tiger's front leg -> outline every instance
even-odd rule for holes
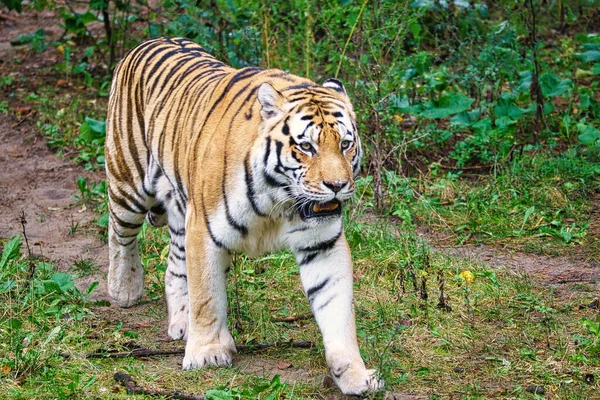
[[[326,358],[332,377],[342,392],[347,395],[359,395],[370,390],[377,390],[383,386],[383,382],[379,381],[375,375],[375,370],[367,370],[359,352],[356,334],[355,318],[353,308],[353,298],[352,263],[350,251],[343,232],[334,244],[325,246],[316,245],[295,250],[296,257],[299,263],[301,279],[313,313],[322,334],[326,354]]]
[[[188,336],[183,363],[183,369],[193,369],[208,366],[230,366],[236,350],[233,339],[227,328],[226,299],[226,271],[230,264],[231,259],[226,249],[220,247],[212,240],[205,222],[202,218],[195,218],[193,210],[186,224],[186,250],[189,299],[189,317]]]

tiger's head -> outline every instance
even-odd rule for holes
[[[258,90],[258,99],[261,106],[262,132],[266,142],[266,152],[264,158],[264,177],[267,185],[279,187],[290,202],[294,202],[294,209],[298,210],[303,220],[314,219],[340,215],[342,202],[351,198],[354,192],[354,178],[359,172],[362,153],[361,145],[356,126],[355,116],[348,96],[341,82],[335,79],[327,79],[322,86],[307,84],[296,85],[293,89],[284,89],[283,93],[277,90],[269,83],[263,83]]]

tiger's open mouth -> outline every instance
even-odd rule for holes
[[[329,202],[324,203],[314,202],[309,202],[305,204],[300,209],[300,215],[303,220],[307,220],[307,219],[324,217],[336,215],[341,215],[342,203],[338,200],[334,200]]]

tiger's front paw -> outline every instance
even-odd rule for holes
[[[340,390],[346,395],[362,395],[366,392],[371,391],[375,391],[383,388],[384,382],[376,377],[376,370],[372,369],[368,370],[363,368],[348,368],[340,374],[335,371],[331,371],[335,381]]]
[[[233,356],[236,352],[235,346],[231,346],[220,344],[209,344],[193,349],[189,349],[187,346],[183,362],[183,369],[186,370],[201,368],[210,366],[225,367],[230,367],[232,364]]]
[[[132,268],[133,272],[131,272],[129,276],[124,277],[119,280],[113,279],[109,275],[108,291],[111,298],[121,307],[126,308],[131,307],[136,304],[143,294],[143,271],[141,266],[137,267],[137,270]]]
[[[188,334],[188,318],[187,314],[181,313],[169,319],[168,334],[173,340],[187,340]]]

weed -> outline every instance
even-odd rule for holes
[[[88,258],[80,258],[75,260],[73,264],[72,269],[78,277],[83,277],[97,273],[101,268],[97,265],[96,265],[94,261]]]

